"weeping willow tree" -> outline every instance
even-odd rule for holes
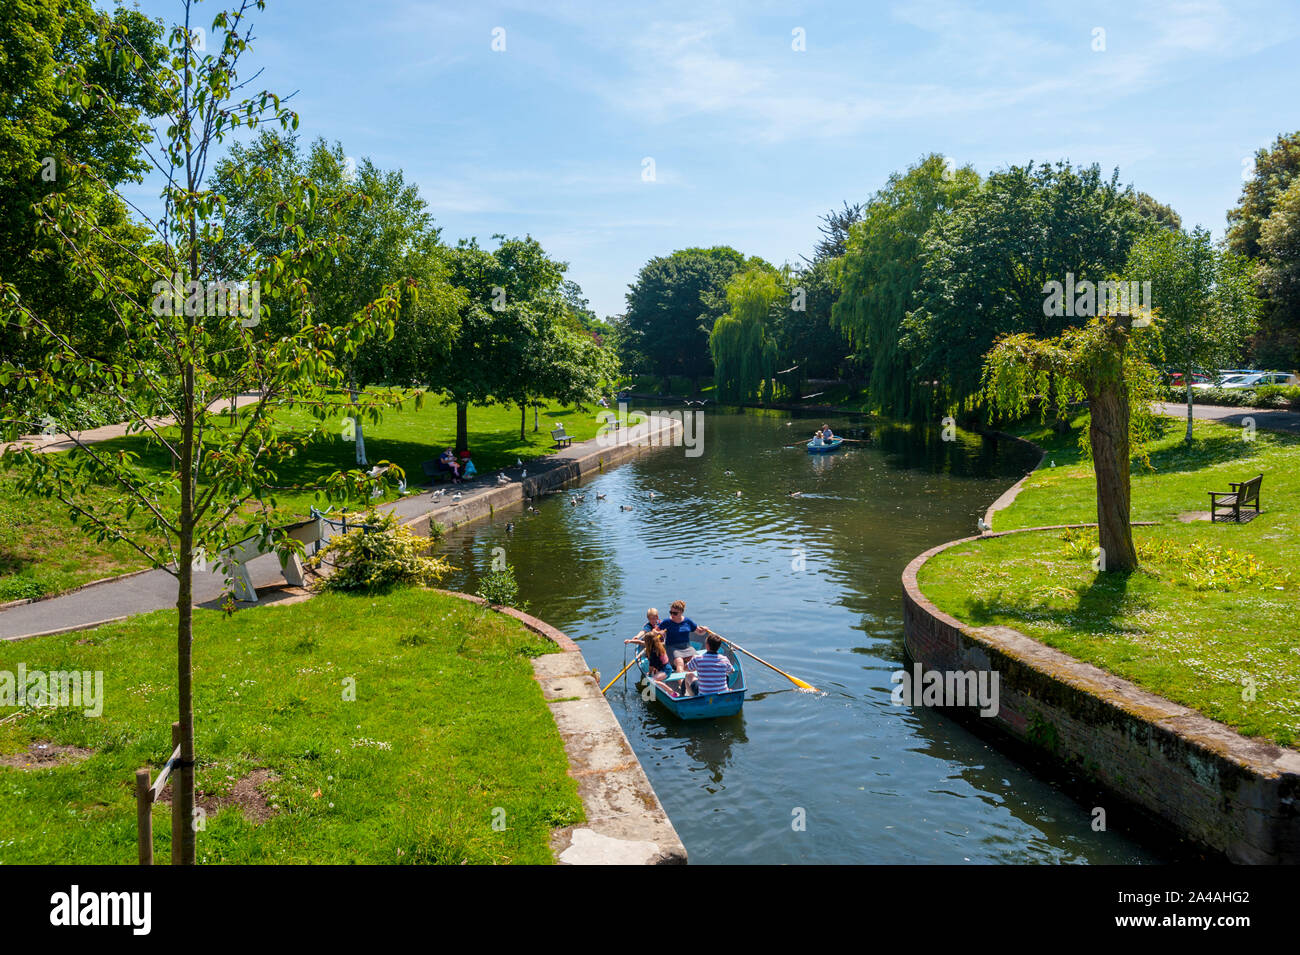
[[[767,319],[772,306],[784,294],[775,270],[756,267],[739,274],[728,284],[726,294],[729,311],[717,320],[710,336],[710,349],[715,367],[715,382],[719,400],[742,403],[758,399],[764,402],[772,399],[772,382],[776,371],[778,352],[776,344],[768,335]]]
[[[1092,319],[1085,327],[1068,329],[1056,338],[1040,339],[1025,333],[1001,336],[984,358],[982,394],[993,413],[1016,417],[1027,413],[1031,402],[1049,394],[1056,413],[1062,416],[1073,401],[1088,400],[1090,419],[1086,435],[1081,437],[1080,446],[1092,461],[1097,484],[1097,520],[1104,572],[1129,573],[1138,567],[1138,559],[1132,536],[1130,468],[1133,447],[1142,448],[1153,434],[1152,400],[1156,397],[1156,373],[1132,341],[1134,320],[1131,316],[1105,316]],[[1042,401],[1044,415],[1050,402]]]

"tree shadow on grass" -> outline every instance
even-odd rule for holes
[[[1082,587],[1041,588],[1033,592],[1009,595],[1004,589],[989,598],[975,598],[968,601],[966,614],[970,623],[979,626],[995,625],[1007,618],[1052,624],[1069,631],[1108,634],[1135,633],[1135,628],[1121,622],[1121,616],[1147,608],[1145,603],[1129,592],[1131,572],[1097,573],[1090,583]],[[1068,593],[1078,598],[1067,606],[1054,606],[1049,598],[1065,599]]]
[[[1245,462],[1257,456],[1259,447],[1256,443],[1243,440],[1240,434],[1217,431],[1207,436],[1198,435],[1190,444],[1182,442],[1152,452],[1150,456],[1151,465],[1159,472],[1170,473],[1193,471],[1220,464],[1237,461]]]

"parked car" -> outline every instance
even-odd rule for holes
[[[1204,383],[1194,383],[1192,387],[1195,389],[1224,389],[1232,387],[1234,382],[1252,376],[1247,373],[1223,373],[1217,380]]]
[[[1220,386],[1226,390],[1233,390],[1252,389],[1265,385],[1285,385],[1296,384],[1299,379],[1294,374],[1278,372],[1260,372],[1262,373],[1248,374],[1235,376],[1232,381],[1226,382]]]
[[[1199,384],[1213,384],[1215,380],[1211,375],[1201,372],[1192,372],[1192,381],[1193,387]],[[1168,383],[1170,387],[1179,388],[1184,387],[1183,372],[1179,371],[1168,372],[1169,379]]]

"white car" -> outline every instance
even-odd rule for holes
[[[1297,383],[1297,376],[1289,373],[1273,372],[1263,372],[1259,373],[1233,376],[1218,387],[1228,390],[1237,390],[1252,389],[1266,385],[1288,385]]]
[[[1211,389],[1226,389],[1234,387],[1236,382],[1252,376],[1257,373],[1248,374],[1238,373],[1236,374],[1224,374],[1216,382],[1210,382],[1194,383],[1191,388],[1204,390]]]

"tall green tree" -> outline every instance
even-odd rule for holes
[[[1049,304],[1049,283],[1080,288],[1109,279],[1123,268],[1133,241],[1150,226],[1139,213],[1132,189],[1119,186],[1118,171],[1106,180],[1096,166],[1076,169],[1068,164],[1030,165],[995,173],[928,231],[923,244],[923,278],[917,293],[918,306],[905,321],[904,345],[914,357],[916,375],[939,383],[941,402],[950,406],[971,403],[980,390],[982,357],[1000,335],[1024,333],[1046,341],[1101,309],[1082,292],[1057,313]]]
[[[626,340],[631,365],[638,370],[651,371],[662,376],[666,393],[670,376],[680,375],[691,379],[698,394],[700,379],[712,373],[709,338],[716,321],[727,309],[726,288],[731,278],[746,266],[745,257],[733,248],[721,246],[707,249],[689,248],[650,260],[640,271],[636,281],[629,288],[625,318]]]
[[[1288,243],[1282,238],[1291,214],[1285,210],[1271,229],[1271,238],[1265,244],[1264,233],[1266,225],[1281,205],[1292,206],[1295,200],[1283,201],[1300,178],[1300,135],[1299,131],[1278,136],[1272,146],[1256,151],[1252,174],[1244,181],[1238,205],[1228,212],[1227,240],[1229,248],[1241,255],[1258,261],[1260,266],[1258,294],[1261,299],[1259,327],[1251,346],[1255,363],[1261,367],[1294,369],[1300,365],[1300,299],[1288,292],[1287,282],[1280,280],[1297,266],[1287,256]]]
[[[1150,348],[1144,342],[1133,343],[1135,317],[1130,315],[1106,315],[1087,319],[1085,323],[1046,340],[1024,332],[1000,336],[984,358],[981,396],[995,413],[1019,418],[1029,411],[1030,402],[1053,386],[1058,414],[1073,398],[1086,398],[1090,406],[1087,442],[1096,480],[1096,506],[1103,572],[1130,573],[1139,566],[1131,528],[1131,462],[1133,447],[1140,447],[1152,434],[1151,398],[1154,394],[1154,371],[1144,357]],[[1136,319],[1139,325],[1149,320],[1144,317]]]
[[[323,221],[338,221],[359,197],[324,198],[309,181],[295,183],[272,224],[286,239],[284,252],[255,259],[242,288],[261,290],[254,308],[246,296],[232,310],[223,275],[207,252],[219,239],[222,198],[202,178],[215,149],[229,134],[267,122],[293,128],[298,118],[270,91],[240,93],[239,66],[250,40],[249,1],[210,20],[206,50],[200,49],[192,2],[185,2],[182,22],[169,34],[170,54],[155,71],[124,29],[105,34],[99,50],[110,72],[131,74],[162,91],[163,139],[145,142],[164,187],[161,213],[151,221],[151,242],[132,252],[138,271],[112,272],[93,243],[102,201],[80,201],[80,190],[51,194],[36,207],[44,237],[56,242],[64,268],[91,287],[112,315],[123,344],[111,362],[85,353],[0,275],[0,317],[4,333],[34,336],[43,350],[39,367],[0,363],[0,382],[54,401],[73,399],[89,388],[120,404],[132,430],[164,449],[169,462],[161,477],[137,467],[133,453],[112,453],[68,435],[76,447],[64,456],[6,451],[5,465],[20,464],[23,488],[61,500],[81,525],[100,539],[123,540],[177,578],[177,694],[181,757],[173,777],[172,860],[182,865],[195,862],[194,777],[196,754],[193,680],[193,574],[209,557],[252,535],[271,540],[279,551],[302,550],[274,526],[278,467],[317,435],[314,428],[292,429],[277,412],[287,407],[310,407],[321,417],[341,382],[343,364],[371,337],[388,333],[404,291],[397,285],[337,326],[318,322],[308,290],[337,256],[342,239],[336,232],[313,241],[287,239]],[[78,101],[104,101],[111,112],[113,91],[96,82],[95,71],[73,64],[62,79],[62,94]],[[233,428],[208,409],[215,397],[255,389],[262,397]],[[332,475],[321,490],[339,499],[371,486],[363,471]],[[176,421],[167,431],[133,408],[141,392]],[[262,319],[292,330],[266,337],[258,332]],[[88,172],[81,183],[89,193],[103,185]]]
[[[943,157],[932,153],[903,173],[892,175],[886,185],[867,202],[861,221],[851,226],[843,257],[834,261],[834,276],[840,294],[831,312],[834,323],[847,335],[858,357],[870,366],[869,392],[875,405],[889,415],[900,417],[916,414],[930,398],[930,390],[920,387],[915,368],[915,357],[902,341],[906,317],[916,306],[923,275],[923,241],[927,231],[981,185],[978,174],[971,168],[950,169]]]
[[[757,399],[766,403],[772,399],[772,380],[776,372],[777,346],[768,333],[769,314],[776,303],[785,299],[785,293],[776,269],[767,266],[753,266],[738,274],[728,284],[725,294],[730,310],[716,321],[709,340],[715,371],[715,383],[719,398],[724,401],[746,403]]]
[[[1261,291],[1266,300],[1271,353],[1262,354],[1265,363],[1294,370],[1300,365],[1300,177],[1297,177],[1279,198],[1261,228],[1259,243],[1261,255],[1259,275]]]
[[[1159,229],[1142,236],[1131,250],[1124,274],[1132,282],[1151,282],[1151,303],[1158,307],[1160,338],[1165,360],[1183,373],[1187,408],[1186,441],[1193,440],[1193,405],[1192,372],[1231,365],[1239,359],[1255,324],[1257,302],[1253,295],[1254,279],[1252,264],[1242,256],[1216,247],[1208,230],[1198,227],[1190,233]]]
[[[418,279],[422,293],[418,303],[421,333],[450,335],[460,301],[445,280],[445,254],[425,201],[399,170],[382,170],[366,157],[357,163],[347,156],[341,144],[317,140],[303,156],[294,137],[266,129],[249,147],[237,143],[216,168],[212,188],[227,196],[222,236],[213,253],[232,274],[245,270],[250,256],[281,253],[284,240],[266,227],[295,181],[307,180],[326,201],[354,193],[360,200],[349,205],[338,222],[329,224],[344,237],[331,268],[324,271],[311,288],[315,313],[328,324],[339,325],[379,295],[383,288],[408,276]],[[411,345],[406,327],[417,305],[409,302],[392,340],[370,342],[347,361],[348,392],[352,400],[350,439],[354,442],[357,465],[368,465],[363,417],[356,402],[362,388],[377,383],[390,384],[402,378]],[[301,240],[319,239],[324,224],[313,230],[301,226]],[[249,175],[255,167],[265,174],[254,179]]]
[[[94,288],[64,264],[55,242],[38,230],[40,218],[35,206],[50,195],[61,195],[83,207],[95,203],[96,235],[83,237],[110,266],[123,270],[148,235],[129,219],[128,202],[112,190],[123,183],[139,181],[147,166],[138,146],[161,102],[154,70],[165,55],[160,26],[137,11],[120,6],[111,13],[97,11],[89,0],[13,0],[0,5],[0,226],[0,274],[20,292],[24,300],[83,350],[108,358],[120,341],[111,310],[93,295]],[[40,360],[40,345],[34,338],[14,335],[0,340],[0,358],[27,365]],[[128,44],[145,62],[147,69],[138,72],[118,71],[102,53],[113,44]],[[74,95],[61,85],[60,75],[73,67],[109,94],[107,98]]]

